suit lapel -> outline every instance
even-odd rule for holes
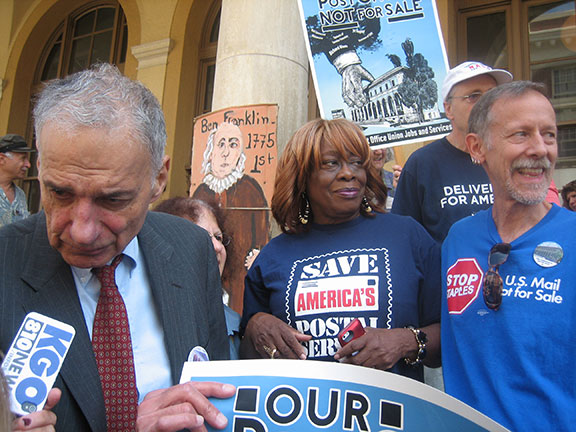
[[[185,265],[174,250],[171,244],[164,240],[163,236],[157,232],[149,217],[138,236],[140,247],[145,260],[152,292],[164,333],[165,346],[170,361],[173,384],[179,383],[183,364],[192,348],[201,343],[197,332],[198,326],[195,319],[198,315],[195,302],[191,301],[190,289],[184,288],[191,285],[190,278],[191,276]]]
[[[35,311],[73,326],[76,334],[60,372],[60,378],[94,431],[106,430],[106,416],[100,381],[91,343],[70,267],[47,242],[45,218],[40,216],[30,247],[22,278],[31,288],[22,301],[27,312]],[[194,275],[168,242],[160,235],[148,217],[138,237],[146,266],[153,296],[164,332],[165,347],[170,361],[172,380],[174,384],[179,382],[183,364],[192,348],[207,342],[200,337],[198,318],[204,311],[197,310],[198,304],[195,300]]]
[[[41,222],[37,224],[31,249],[22,277],[31,287],[28,298],[22,299],[28,312],[35,311],[73,326],[76,330],[76,334],[60,372],[61,377],[72,396],[91,425],[93,430],[106,430],[105,411],[100,381],[90,339],[77,293],[70,267],[64,262],[59,253],[49,245],[46,235],[45,218]]]

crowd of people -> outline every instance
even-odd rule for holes
[[[513,80],[510,72],[467,61],[448,72],[442,89],[444,108],[453,128],[450,134],[414,153],[404,166],[383,172],[384,151],[372,151],[361,129],[347,119],[314,120],[299,128],[284,148],[278,164],[270,210],[282,233],[267,243],[253,260],[246,277],[242,318],[226,305],[228,283],[224,272],[234,237],[223,208],[208,198],[175,197],[148,208],[160,197],[166,184],[169,162],[164,153],[166,134],[163,114],[156,98],[141,84],[124,77],[113,65],[99,65],[48,84],[36,100],[34,116],[42,212],[29,216],[22,191],[14,182],[26,175],[30,148],[21,136],[10,134],[0,139],[0,256],[4,266],[0,276],[0,351],[7,351],[27,311],[35,311],[74,326],[77,334],[43,410],[13,419],[7,409],[7,389],[0,388],[0,429],[5,430],[203,430],[205,423],[220,430],[229,422],[208,399],[232,397],[236,388],[225,383],[178,383],[182,366],[192,349],[200,347],[209,360],[253,358],[335,361],[384,370],[424,382],[423,366],[442,369],[445,391],[513,430],[569,430],[576,397],[576,372],[570,363],[575,352],[569,336],[576,303],[571,274],[576,265],[576,180],[562,188],[563,209],[551,183],[557,155],[557,130],[555,112],[542,84]],[[366,333],[341,347],[337,335],[356,318]],[[110,326],[112,319],[127,337],[120,341]],[[116,358],[126,359],[122,367],[110,368]],[[309,292],[327,300],[313,303]]]

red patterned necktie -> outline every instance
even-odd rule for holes
[[[134,363],[129,325],[125,305],[115,281],[115,269],[122,259],[122,254],[115,257],[111,265],[92,269],[102,284],[93,324],[92,343],[98,367],[104,398],[106,411],[108,432],[115,431],[135,431],[138,397],[135,378]]]

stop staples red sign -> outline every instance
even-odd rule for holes
[[[469,258],[461,258],[456,261],[456,263],[449,268],[446,275],[447,289],[447,296],[448,310],[450,314],[460,314],[465,311],[470,304],[477,298],[481,290],[481,286],[483,273],[475,259]]]

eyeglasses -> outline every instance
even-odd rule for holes
[[[511,245],[507,243],[498,243],[491,248],[488,258],[489,268],[484,275],[483,289],[483,293],[485,304],[489,309],[496,310],[501,306],[502,301],[503,281],[498,272],[499,266],[505,263],[510,255]]]
[[[214,238],[224,246],[226,247],[227,246],[231,243],[231,237],[228,235],[224,233],[216,234],[212,235],[214,234],[209,233],[210,238]]]
[[[475,104],[480,98],[483,94],[482,92],[475,92],[468,95],[462,96],[450,96],[449,99],[465,99],[468,103],[473,104]]]

